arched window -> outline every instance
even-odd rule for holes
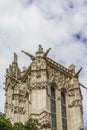
[[[52,86],[51,89],[51,111],[52,123],[52,128],[56,129],[56,108],[55,95],[55,90]]]
[[[65,95],[62,91],[61,93],[61,104],[62,116],[62,130],[67,130],[67,123],[66,110],[66,106]]]

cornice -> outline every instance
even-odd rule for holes
[[[53,67],[54,69],[58,70],[63,73],[70,77],[71,78],[75,75],[73,73],[69,71],[70,70],[60,64],[51,59],[47,57],[46,61],[48,65]]]
[[[70,77],[71,79],[74,75],[72,72],[71,73],[69,69],[65,67],[51,59],[47,57],[46,60],[47,65],[48,65],[52,67],[56,70],[58,70],[63,73]],[[21,82],[24,82],[25,81],[28,74],[31,70],[31,65],[30,65],[23,76],[21,80]],[[35,69],[35,71],[36,71],[36,70]]]

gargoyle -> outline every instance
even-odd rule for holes
[[[78,78],[80,71],[81,73],[82,68],[82,66],[73,77],[74,78]]]
[[[24,54],[28,55],[33,61],[35,57],[31,54],[27,52],[22,50],[21,52],[26,53]]]
[[[46,58],[48,54],[51,49],[50,47],[44,54],[43,57]]]

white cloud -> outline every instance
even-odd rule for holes
[[[77,71],[82,65],[83,69],[80,75],[80,79],[82,83],[86,86],[87,86],[87,66],[86,68],[87,62],[87,42],[83,43],[84,42],[79,39],[75,39],[74,35],[80,33],[83,38],[87,38],[87,5],[85,0],[64,0],[53,0],[45,0],[47,1],[41,0],[2,0],[4,1],[0,1],[0,52],[0,57],[1,61],[0,66],[0,87],[1,85],[0,98],[4,96],[2,88],[3,86],[5,71],[6,69],[12,61],[13,57],[13,52],[15,51],[19,56],[19,63],[20,67],[24,66],[28,66],[30,62],[29,58],[25,56],[21,53],[21,50],[26,50],[34,54],[37,50],[37,48],[38,44],[42,44],[46,51],[49,47],[53,48],[49,54],[50,57],[68,67],[69,65],[73,63],[77,66],[76,69]],[[87,92],[84,90],[82,90],[84,98],[84,121],[86,125],[87,115],[86,109],[87,107],[87,103],[85,103]],[[1,98],[0,99],[0,111],[3,111],[3,106],[4,98],[2,102]]]

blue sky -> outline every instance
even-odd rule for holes
[[[76,67],[76,72],[82,65],[83,69],[79,78],[82,83],[87,87],[87,0],[2,0],[4,1],[0,1],[0,60],[1,58],[0,67],[0,111],[4,112],[4,105],[5,99],[3,87],[4,87],[3,82],[5,82],[5,78],[4,77],[6,68],[10,65],[13,59],[13,53],[15,52],[18,54],[19,58],[19,65],[22,70],[23,65],[24,66],[28,66],[31,61],[25,56],[21,53],[21,50],[25,50],[32,53],[33,54],[37,51],[38,45],[38,44],[42,44],[42,45],[45,50],[51,47],[52,49],[50,53],[49,52],[49,57],[50,57],[61,64],[62,64],[67,67],[71,64],[73,63]],[[82,89],[83,98],[84,122],[85,128],[87,125],[87,91],[84,89]]]

